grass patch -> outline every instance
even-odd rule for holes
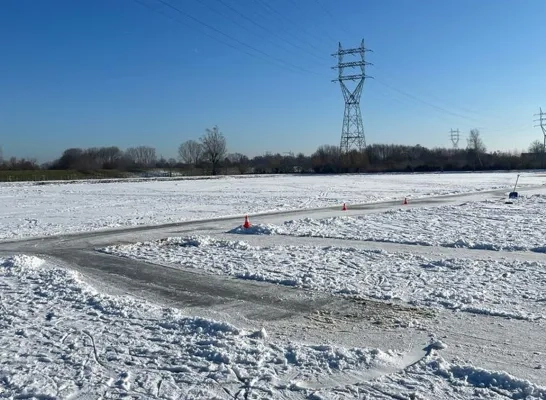
[[[22,170],[18,171],[10,170],[0,170],[0,181],[4,182],[37,181],[66,180],[93,179],[120,178],[127,177],[127,173],[115,170],[101,170],[85,172],[70,170]]]

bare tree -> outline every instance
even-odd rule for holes
[[[486,147],[483,142],[481,138],[480,133],[478,129],[472,129],[467,140],[467,149],[474,153],[479,162],[482,167],[483,165],[480,155],[486,152]]]
[[[542,153],[544,149],[544,146],[542,142],[538,140],[536,140],[532,142],[529,147],[528,150],[530,153],[536,153],[534,154]]]
[[[3,149],[1,145],[0,148],[0,165],[3,164],[4,161],[3,156]]]
[[[480,135],[480,133],[478,129],[472,129],[467,140],[467,148],[474,151],[479,154],[480,153],[484,153],[486,152],[486,148]]]
[[[131,148],[127,148],[124,153],[124,154],[128,161],[129,161],[134,164],[137,164],[138,157],[138,153],[136,149],[137,148],[132,147]]]
[[[157,158],[156,153],[156,149],[152,147],[146,146],[137,146],[139,147],[134,147],[126,149],[125,155],[135,164],[140,166],[147,167],[152,166],[155,162]]]
[[[188,140],[180,145],[178,151],[179,157],[181,161],[185,163],[190,165],[195,166],[202,160],[203,154],[203,146],[198,142],[194,140]]]
[[[148,146],[140,146],[136,148],[139,150],[139,151],[142,164],[146,166],[151,166],[155,164],[157,157],[155,148]]]
[[[227,151],[226,140],[222,133],[219,131],[218,126],[215,126],[211,129],[207,129],[205,135],[201,139],[201,143],[203,147],[203,154],[206,161],[210,162],[212,167],[212,175],[216,175],[221,160],[223,160],[225,155]]]

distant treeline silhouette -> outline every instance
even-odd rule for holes
[[[41,165],[34,160],[11,158],[7,160],[0,159],[0,170],[33,170],[44,169],[88,172],[100,170],[113,170],[127,172],[136,172],[154,169],[163,169],[188,174],[239,174],[328,173],[383,172],[416,172],[532,169],[544,168],[545,157],[543,146],[539,141],[534,141],[529,147],[529,152],[487,152],[478,130],[472,130],[467,140],[467,146],[461,149],[445,148],[427,148],[420,145],[373,144],[360,151],[354,150],[346,154],[342,154],[339,146],[329,145],[321,145],[312,155],[286,153],[282,154],[269,153],[251,158],[239,153],[228,153],[226,139],[216,126],[206,131],[205,135],[198,140],[190,140],[181,144],[178,150],[179,159],[158,157],[155,148],[148,146],[139,146],[122,150],[116,146],[93,148],[69,148],[55,161]]]

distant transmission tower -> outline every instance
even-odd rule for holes
[[[538,124],[534,126],[536,127],[540,127],[542,131],[543,135],[543,140],[544,140],[542,149],[543,155],[542,167],[544,168],[546,161],[546,113],[543,112],[541,108],[539,109],[539,113],[534,115],[540,117],[533,122],[538,122]]]
[[[339,82],[345,102],[345,106],[341,138],[340,147],[342,153],[347,153],[352,149],[363,150],[366,146],[366,142],[363,127],[360,105],[360,100],[365,79],[370,77],[365,74],[365,67],[372,64],[365,61],[365,53],[370,50],[365,48],[364,43],[363,39],[359,48],[343,49],[341,43],[339,43],[338,52],[333,54],[334,57],[338,57],[338,64],[331,69],[338,69],[338,77],[331,82]],[[360,68],[360,72],[356,74],[345,74],[345,69]],[[343,57],[347,55],[354,56],[359,56],[359,59],[345,62]],[[358,82],[352,90],[347,87],[346,81]]]
[[[453,145],[453,148],[456,149],[458,148],[458,144],[460,139],[460,136],[459,129],[455,130],[451,129],[450,132],[450,138]]]

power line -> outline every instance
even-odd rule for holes
[[[325,31],[322,24],[319,24],[319,28],[321,28],[320,30],[328,37],[331,42],[336,43],[337,43],[337,40],[330,35],[329,32]],[[289,0],[289,2],[295,6],[297,8],[298,8],[306,13],[306,10],[302,10],[300,2],[293,0]],[[317,37],[318,39],[318,36],[314,36]]]
[[[285,61],[273,56],[228,34],[223,32],[211,25],[202,21],[190,14],[171,4],[165,0],[153,0],[173,10],[191,20],[253,51],[259,54],[259,55],[250,52],[209,34],[205,31],[201,30],[203,34],[233,49],[241,52],[247,55],[261,60],[267,62],[272,62],[268,58],[275,62],[275,66],[289,70],[293,72],[303,72],[315,75],[321,74]],[[475,119],[464,116],[428,102],[376,79],[377,82],[403,95],[437,110],[453,116],[476,121]],[[173,18],[167,14],[160,11],[154,8],[140,0],[133,0],[133,1],[165,16],[179,23],[182,22]],[[268,5],[258,0],[254,0],[282,18],[294,24],[292,21],[284,17]],[[221,0],[216,0],[224,4],[226,3]]]
[[[243,49],[237,47],[216,37],[209,34],[205,31],[201,31],[204,35],[217,41],[233,49],[241,52],[252,57],[258,58],[263,61],[268,61],[263,58],[249,52]],[[181,21],[176,18],[174,18],[168,14],[161,11],[161,10],[157,9],[142,1],[138,0],[133,0],[134,2],[139,4],[157,13],[162,15],[167,18],[168,18],[177,23],[181,23]]]
[[[375,79],[376,82],[386,87],[403,95],[421,103],[433,108],[439,111],[456,117],[461,118],[475,122],[480,122],[477,119],[465,116],[461,114],[450,111],[440,106],[438,106],[406,92],[396,88],[380,80]]]
[[[294,71],[294,70],[317,75],[317,73],[290,63],[276,57],[272,56],[265,52],[230,35],[199,19],[175,6],[164,0],[154,0],[157,2],[175,11],[181,15],[193,21],[198,24],[207,28],[259,54],[276,62],[276,66]],[[260,57],[255,54],[251,53],[219,39],[217,37],[210,35],[203,31],[202,32],[209,37],[236,50],[240,51],[252,57],[255,57],[264,61],[268,60]],[[156,11],[155,9],[139,0],[133,0],[135,2],[145,6],[150,9]],[[176,18],[175,21],[180,22]],[[164,15],[166,14],[162,13],[160,14]]]
[[[223,0],[215,0],[245,20],[264,31],[276,37],[282,41],[299,50],[303,51],[316,58],[324,61],[324,58],[293,42],[284,38],[278,34],[274,31],[258,23],[253,19],[244,14]],[[200,0],[196,0],[205,5],[211,9],[212,7]],[[276,43],[268,39],[272,43],[278,46]]]
[[[197,23],[210,29],[234,41],[239,44],[280,63],[285,64],[293,68],[300,70],[304,72],[315,73],[306,69],[287,62],[276,57],[270,55],[265,52],[234,37],[228,34],[223,32],[211,25],[207,23],[202,21],[188,13],[173,5],[164,0],[154,0],[174,10],[192,20]]]
[[[309,36],[312,36],[316,38],[321,41],[322,39],[316,36],[311,34],[306,30],[301,28],[301,24],[296,23],[282,14],[280,13],[265,2],[261,0],[252,0],[256,3],[259,4],[268,11],[273,14],[277,15],[278,18],[287,22],[295,27],[301,32]],[[306,44],[320,52],[323,51],[310,42],[309,41],[305,41]],[[301,41],[304,42],[304,40],[300,38]]]
[[[216,37],[211,35],[204,31],[201,31],[204,35],[221,43],[233,49],[241,52],[249,56],[258,58],[263,61],[268,61],[265,59],[260,57],[246,51],[220,39]],[[163,12],[159,9],[155,8],[144,2],[139,0],[133,0],[134,2],[151,10],[168,18],[172,21],[179,23],[183,23],[178,19],[173,17],[168,14]]]
[[[175,6],[165,0],[153,0],[158,3],[175,11],[179,14],[195,22],[200,25],[221,35],[235,42],[244,48],[239,47],[210,34],[203,30],[199,30],[206,36],[222,44],[249,56],[269,63],[292,72],[301,72],[316,75],[321,74],[288,62],[273,56],[222,31]],[[396,92],[445,114],[475,122],[479,120],[446,109],[442,107],[429,102],[386,83],[376,79],[378,83]],[[153,7],[141,0],[132,0],[135,2],[178,23],[183,23],[178,19],[173,17],[159,9]],[[298,27],[298,25],[275,10],[265,3],[260,0],[253,0],[281,18]],[[249,17],[240,12],[222,0],[216,0],[248,21],[253,21]],[[302,49],[302,47],[288,41],[274,33],[275,36],[295,47]],[[256,26],[265,31],[272,32],[271,30],[257,23],[251,22]],[[314,49],[318,48],[308,42]],[[254,53],[246,50],[245,48],[252,50]],[[318,57],[309,52],[313,56]]]
[[[324,12],[339,26],[340,26],[343,31],[347,34],[352,36],[353,34],[346,29],[345,25],[339,22],[329,10],[324,6],[320,0],[315,0],[315,1]],[[294,3],[294,0],[290,0],[290,1]]]
[[[455,108],[460,110],[461,112],[475,114],[480,114],[480,113],[474,110],[469,109],[463,106],[457,105],[459,106],[454,107],[450,104],[446,104],[443,99],[441,99],[429,93],[428,92],[427,97],[432,98],[433,101],[440,102],[444,102],[444,105],[448,106],[450,108]],[[376,68],[378,71],[382,71],[384,75],[392,77],[386,70],[379,66],[378,65]],[[378,55],[378,58],[380,58],[380,55]]]
[[[539,118],[534,120],[534,122],[538,122],[538,124],[533,127],[540,127],[542,130],[545,136],[546,136],[546,113],[542,111],[542,110],[541,106],[539,109],[539,113],[534,115],[534,116],[538,116]]]

